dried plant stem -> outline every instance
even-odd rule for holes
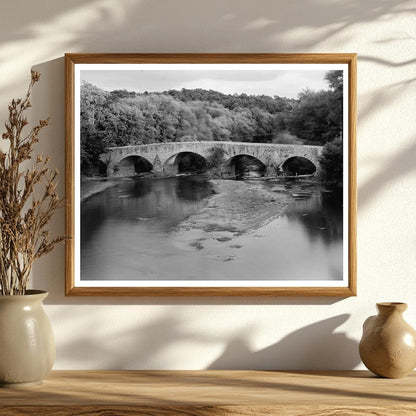
[[[30,84],[26,95],[24,99],[13,100],[9,106],[9,116],[5,126],[6,130],[1,137],[9,142],[7,152],[0,152],[0,295],[24,295],[27,288],[32,265],[35,260],[52,251],[56,244],[64,240],[66,236],[61,236],[51,239],[49,232],[46,228],[56,209],[63,204],[56,191],[56,185],[57,171],[51,172],[48,166],[49,158],[44,159],[38,155],[31,169],[22,169],[22,164],[32,159],[33,146],[39,141],[38,136],[40,131],[49,124],[49,119],[40,120],[39,124],[32,128],[25,137],[22,133],[28,122],[24,112],[31,107],[30,101],[33,85],[41,78],[38,72],[32,71]]]

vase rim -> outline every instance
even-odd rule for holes
[[[381,309],[386,310],[395,310],[404,311],[406,310],[408,306],[406,303],[402,302],[380,302],[376,304],[379,310]]]
[[[44,290],[42,290],[28,289],[24,295],[0,295],[0,299],[17,300],[15,301],[31,298],[33,299],[38,298],[42,300],[46,298],[48,296],[48,292]]]

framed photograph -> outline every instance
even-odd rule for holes
[[[355,170],[356,88],[356,54],[66,54],[66,232],[71,237],[66,244],[66,294],[84,296],[352,296],[356,294],[356,187]]]

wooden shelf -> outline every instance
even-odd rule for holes
[[[284,416],[365,416],[395,416],[416,415],[416,374],[402,379],[386,379],[378,378],[365,371],[182,371],[53,371],[41,386],[13,389],[0,389],[0,415],[34,415],[39,416],[48,415],[61,416],[65,415],[112,416],[142,415],[153,416],[213,416],[217,415]]]

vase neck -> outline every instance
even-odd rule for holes
[[[384,302],[380,303],[377,303],[377,308],[379,312],[380,316],[381,315],[402,314],[407,308],[407,304],[406,303],[396,302]]]

